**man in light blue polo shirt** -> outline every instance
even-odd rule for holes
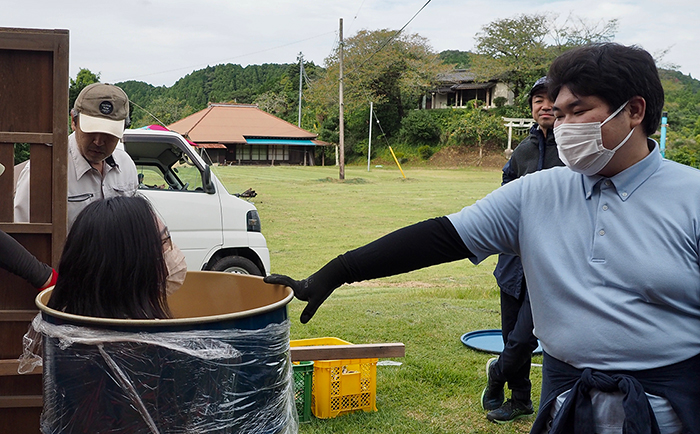
[[[297,281],[285,276],[269,276],[266,281],[290,285],[299,299],[309,301],[300,319],[305,323],[340,284],[396,274],[465,257],[476,263],[495,253],[520,254],[529,286],[535,334],[544,348],[542,399],[532,433],[598,432],[700,433],[700,216],[700,171],[663,159],[655,142],[646,138],[658,128],[663,102],[663,91],[652,56],[642,49],[614,44],[599,44],[568,51],[554,61],[548,73],[550,98],[554,101],[555,133],[560,159],[567,165],[527,175],[501,187],[483,199],[457,213],[403,228],[367,245],[339,256],[307,279]]]

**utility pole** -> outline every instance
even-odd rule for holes
[[[343,88],[343,19],[340,17],[339,26],[339,180],[345,180],[344,165],[344,111]]]
[[[373,103],[371,100],[370,104],[369,125],[368,151],[367,170],[369,173],[370,169],[371,149],[372,131],[373,109]]]
[[[666,142],[666,138],[668,122],[668,112],[663,110],[662,114],[661,125],[660,148],[661,155],[665,158]]]
[[[299,78],[299,92],[298,115],[298,127],[301,127],[302,105],[302,88],[303,66],[303,54],[301,51],[298,58],[300,63]]]

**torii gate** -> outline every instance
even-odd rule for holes
[[[508,127],[508,143],[507,148],[505,152],[507,158],[510,158],[513,152],[512,145],[512,134],[513,128],[528,129],[532,127],[535,123],[534,119],[528,118],[510,118],[502,117],[506,127]]]

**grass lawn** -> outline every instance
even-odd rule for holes
[[[377,412],[359,412],[325,420],[317,419],[301,424],[300,433],[528,433],[533,419],[524,419],[502,426],[488,422],[478,400],[485,383],[485,364],[491,355],[470,350],[460,342],[460,336],[469,331],[500,327],[499,292],[492,274],[497,258],[491,257],[476,267],[467,260],[433,267],[397,276],[343,286],[334,292],[308,324],[302,325],[298,319],[305,303],[295,300],[289,305],[292,339],[333,336],[355,343],[404,342],[407,356],[398,360],[402,366],[380,366],[377,370]],[[395,167],[374,168],[368,173],[366,166],[346,166],[346,181],[338,182],[338,167],[234,167],[215,167],[215,172],[233,194],[252,187],[259,195],[252,200],[259,210],[272,261],[272,272],[286,274],[298,279],[305,278],[336,256],[408,224],[454,212],[484,196],[500,185],[500,170],[483,168],[445,169],[404,168],[406,180]],[[532,372],[534,406],[538,405],[541,371],[535,366]],[[533,361],[541,364],[541,356]]]

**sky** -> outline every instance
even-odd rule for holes
[[[320,66],[337,45],[339,38],[339,19],[343,19],[343,38],[351,37],[361,30],[400,29],[409,23],[404,31],[425,37],[435,51],[452,50],[474,50],[474,38],[489,22],[522,14],[551,13],[562,24],[569,16],[580,18],[592,25],[617,18],[619,26],[614,41],[627,45],[639,45],[656,57],[666,51],[659,66],[675,65],[681,72],[700,79],[700,2],[696,0],[637,0],[633,1],[575,0],[212,0],[66,0],[32,0],[14,1],[4,0],[0,17],[0,27],[51,29],[68,29],[70,33],[70,77],[74,79],[81,67],[100,74],[101,81],[112,83],[133,80],[143,81],[156,86],[171,86],[179,79],[196,70],[219,64],[231,63],[243,65],[270,63],[297,63],[298,54]]]

